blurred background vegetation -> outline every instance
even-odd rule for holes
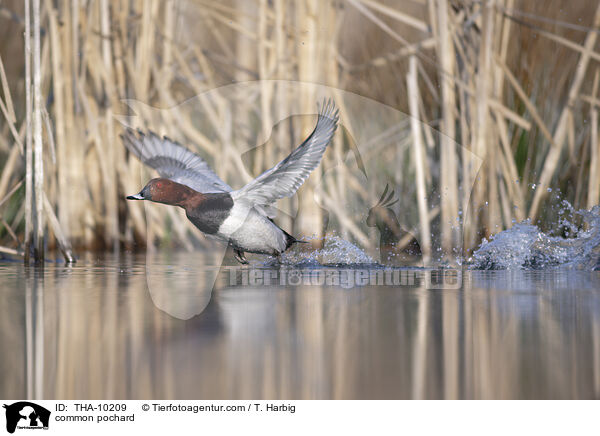
[[[411,115],[422,123],[403,123],[387,140],[409,139],[408,156],[421,155],[392,174],[400,202],[395,205],[397,214],[413,214],[422,247],[426,233],[439,233],[443,253],[457,246],[474,247],[484,238],[529,217],[542,226],[554,223],[561,200],[567,199],[577,210],[598,204],[600,195],[598,113],[600,3],[585,1],[459,0],[292,0],[112,0],[5,0],[0,3],[0,56],[2,63],[0,101],[0,244],[4,253],[23,254],[25,238],[39,228],[49,249],[55,248],[57,239],[67,253],[71,244],[78,249],[120,249],[165,243],[189,249],[202,238],[177,212],[164,207],[145,214],[142,205],[124,201],[124,197],[140,187],[140,165],[124,149],[119,138],[123,126],[114,118],[132,111],[122,100],[133,99],[155,107],[170,107],[205,92],[231,83],[269,79],[292,80],[322,84],[367,97]],[[244,181],[234,168],[220,168],[259,137],[268,138],[275,117],[299,110],[308,114],[316,112],[312,99],[297,101],[267,83],[234,109],[224,101],[212,98],[205,109],[216,131],[224,122],[246,135],[246,142],[227,144],[226,134],[213,140],[190,113],[144,125],[195,148],[233,186]],[[301,234],[318,234],[325,229],[323,212],[307,194],[315,187],[309,182],[298,198],[283,203],[282,210],[299,207],[304,213],[282,218],[286,229]],[[256,176],[290,151],[308,132],[315,119],[300,119],[292,139],[281,130],[272,145],[250,155],[248,175]],[[32,43],[32,89],[31,126],[27,123],[25,46],[26,6],[31,7],[31,35],[39,28],[40,44]],[[368,209],[383,190],[362,193],[360,184],[342,172],[328,197],[343,197],[348,189],[357,191]],[[352,141],[352,129],[340,98],[342,134],[336,136],[335,150],[346,150]],[[372,229],[354,229],[342,215],[336,218],[355,240],[378,245]],[[434,185],[444,192],[435,207],[421,200],[420,189],[431,195]],[[478,174],[453,141],[484,161]],[[27,147],[34,148],[31,164],[31,194],[26,193]],[[463,233],[456,222],[471,223]],[[444,135],[431,135],[432,128]]]

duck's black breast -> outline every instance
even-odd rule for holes
[[[214,193],[212,194],[204,194],[204,198],[196,207],[186,210],[186,214],[189,220],[199,229],[203,232],[209,234],[213,234],[217,233],[221,225],[227,218],[233,206],[233,201],[230,193]]]

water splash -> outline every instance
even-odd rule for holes
[[[312,250],[302,250],[302,246],[296,245],[295,249],[283,253],[281,257],[281,263],[287,265],[292,265],[300,267],[339,266],[352,266],[377,265],[377,262],[372,259],[365,251],[348,241],[335,235],[327,235],[324,239],[324,245],[322,249]],[[309,240],[315,240],[318,238],[313,238]]]
[[[567,227],[574,236],[570,238],[565,238],[544,233],[536,226],[526,221],[515,225],[511,228],[501,232],[492,237],[490,241],[484,240],[468,262],[469,269],[499,270],[504,269],[522,269],[531,270],[563,268],[567,269],[600,270],[600,206],[595,206],[589,211],[581,210],[573,213],[582,217],[587,229],[576,226],[573,220],[561,220],[560,225]]]

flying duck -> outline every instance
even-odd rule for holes
[[[127,149],[146,165],[156,170],[161,177],[150,180],[138,194],[127,196],[127,200],[145,200],[182,207],[188,219],[200,230],[206,234],[226,242],[233,248],[236,260],[246,265],[245,252],[278,256],[297,242],[301,242],[275,224],[268,215],[267,210],[272,203],[284,197],[291,197],[319,164],[326,149],[337,127],[339,115],[333,100],[328,100],[321,105],[316,126],[306,140],[279,163],[240,189],[234,191],[230,186],[218,177],[203,158],[176,142],[166,137],[161,138],[151,132],[147,135],[138,130],[137,134],[129,127],[121,137]]]

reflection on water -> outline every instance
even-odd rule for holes
[[[329,286],[229,286],[228,279],[218,280],[223,274],[201,255],[182,254],[81,260],[76,266],[48,265],[44,270],[26,269],[19,263],[0,263],[0,398],[94,399],[107,398],[249,399],[352,398],[596,398],[600,396],[600,272],[571,271],[466,271],[461,290],[429,290],[417,285],[400,287],[364,286],[347,289]],[[206,283],[215,283],[212,293],[203,291]],[[175,310],[180,317],[167,314]]]

